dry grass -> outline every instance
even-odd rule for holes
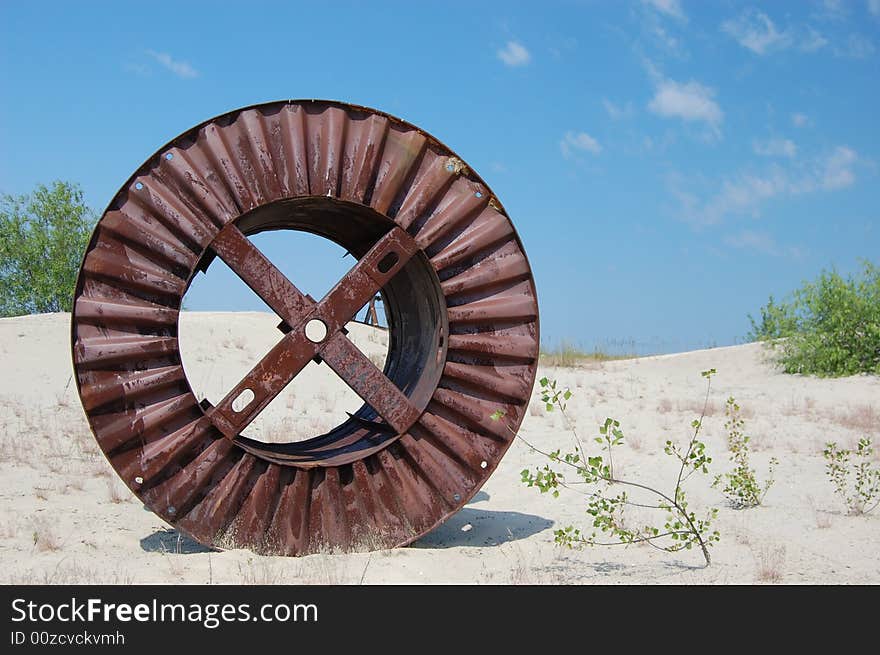
[[[296,439],[297,433],[295,422],[289,419],[285,419],[278,423],[267,425],[264,429],[264,437],[268,443],[286,443]]]
[[[784,416],[809,416],[816,410],[816,401],[811,397],[807,396],[799,401],[792,396],[781,408],[780,411]]]
[[[7,517],[6,521],[0,522],[0,538],[7,539],[11,539],[17,537],[19,534],[19,522],[16,515]]]
[[[329,554],[320,553],[303,558],[297,582],[305,584],[333,585],[350,584],[356,582],[349,573],[348,568],[349,560]],[[357,575],[358,579],[361,573],[359,570]]]
[[[256,560],[252,557],[248,557],[245,563],[238,562],[238,569],[239,583],[247,585],[274,585],[287,583],[286,572],[282,566],[267,558],[259,558]]]
[[[65,491],[69,488],[78,491],[83,491],[85,486],[83,478],[79,476],[75,476],[66,482],[65,487]]]
[[[54,530],[53,523],[46,517],[39,517],[33,521],[33,542],[36,550],[42,552],[53,552],[58,550],[62,547],[63,543],[60,537]]]
[[[54,565],[43,570],[14,570],[7,576],[5,583],[15,585],[31,585],[35,584],[52,585],[96,584],[109,585],[130,585],[134,583],[134,579],[131,574],[112,571],[98,570],[86,567],[74,561],[69,561],[62,559]]]
[[[6,462],[21,466],[29,466],[33,467],[35,462],[33,449],[29,447],[20,432],[17,434],[5,434],[0,437],[0,462]]]
[[[536,584],[540,581],[536,577],[535,572],[535,568],[522,553],[518,548],[512,557],[511,565],[508,570],[506,583],[513,585],[531,585]]]
[[[295,583],[300,584],[329,585],[358,584],[363,578],[369,565],[369,558],[364,566],[355,571],[349,571],[350,560],[337,556],[329,551],[296,559],[288,558],[277,559],[266,557],[248,557],[245,563],[238,562],[238,576],[240,584],[257,585],[267,585]]]
[[[635,431],[626,435],[626,442],[629,446],[629,447],[640,453],[644,445],[644,441],[641,432]],[[616,466],[619,462],[615,462]]]
[[[749,546],[752,541],[752,537],[751,533],[747,529],[740,528],[734,531],[734,536],[736,543],[745,546]]]
[[[756,563],[756,580],[760,582],[767,582],[771,583],[780,582],[783,578],[783,568],[785,561],[785,545],[774,546],[769,544],[763,544],[753,551]]]
[[[92,464],[92,477],[101,478],[99,477],[112,478],[117,474],[112,469],[106,460],[98,460]]]
[[[335,402],[330,393],[325,390],[320,390],[315,397],[316,403],[319,405],[323,412],[328,413],[333,412],[334,408]]]
[[[719,411],[719,406],[714,402],[710,400],[704,404],[703,401],[694,400],[690,400],[682,401],[678,401],[677,408],[679,412],[688,412],[698,416],[702,414],[706,417],[711,417],[716,415]]]
[[[221,346],[228,349],[235,349],[243,351],[247,349],[247,339],[243,336],[237,336],[235,337],[229,337],[225,339],[221,342]]]
[[[754,409],[750,406],[739,403],[740,407],[739,414],[742,419],[752,419],[755,417],[755,413]]]
[[[597,350],[591,351],[585,351],[567,341],[562,341],[558,346],[540,350],[539,363],[545,366],[567,368],[575,368],[597,363],[614,360],[631,359],[637,357],[635,354],[613,355]]]
[[[108,498],[111,503],[117,504],[125,502],[129,499],[131,495],[128,489],[118,482],[115,477],[109,477],[107,481]]]
[[[832,515],[830,512],[822,510],[818,508],[813,497],[808,495],[807,500],[812,512],[816,528],[821,529],[827,529],[831,527],[832,523]]]
[[[877,434],[880,429],[880,413],[877,412],[872,405],[864,404],[866,405],[857,405],[849,408],[845,411],[836,415],[836,421],[840,426],[869,435]]]

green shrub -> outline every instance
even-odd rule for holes
[[[0,198],[0,317],[37,313],[70,311],[77,273],[95,220],[94,213],[84,204],[80,188],[74,184],[58,181],[47,187],[39,184],[31,194],[17,197],[6,195]]]
[[[859,275],[844,278],[835,271],[824,271],[815,282],[807,282],[785,302],[776,304],[771,296],[767,305],[761,308],[761,316],[758,322],[749,314],[751,324],[750,339],[769,342],[777,352],[777,360],[785,372],[827,376],[841,376],[859,373],[880,373],[880,267],[866,261]]]

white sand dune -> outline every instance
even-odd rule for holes
[[[880,509],[870,516],[849,516],[825,475],[822,446],[831,439],[851,448],[861,435],[880,441],[880,380],[875,375],[823,380],[782,374],[768,362],[757,344],[605,363],[577,369],[545,369],[540,372],[575,392],[568,409],[582,435],[591,438],[606,415],[620,419],[628,440],[615,457],[622,476],[669,488],[674,484],[674,462],[661,451],[666,439],[685,441],[706,389],[700,371],[716,367],[704,436],[713,460],[710,473],[728,471],[724,426],[724,400],[732,394],[743,408],[747,434],[752,435],[753,463],[762,479],[771,456],[779,460],[774,483],[761,508],[733,510],[705,476],[687,481],[692,508],[718,506],[721,542],[712,549],[713,563],[706,569],[697,550],[671,555],[645,545],[566,551],[554,546],[552,529],[569,524],[586,525],[583,497],[564,491],[557,500],[521,485],[520,470],[544,462],[518,439],[486,485],[460,513],[409,548],[371,553],[322,554],[301,558],[263,557],[243,550],[212,552],[173,530],[132,496],[101,455],[88,428],[73,384],[69,348],[69,314],[0,319],[0,439],[0,525],[1,581],[8,583],[564,583],[880,583]],[[182,317],[181,336],[187,373],[197,392],[215,401],[278,339],[274,317],[257,313],[231,314],[187,313]],[[360,401],[324,367],[311,365],[249,430],[252,436],[266,440],[303,438],[336,423],[343,411],[356,409]],[[573,445],[558,413],[547,414],[536,397],[520,434],[545,450]],[[384,355],[382,333],[354,324],[351,337],[377,361]]]

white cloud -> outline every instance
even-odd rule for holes
[[[846,19],[849,13],[849,9],[842,0],[823,0],[820,7],[811,12],[816,19],[826,21],[842,21]]]
[[[822,164],[821,187],[826,190],[838,190],[852,185],[855,181],[855,175],[851,169],[858,160],[857,154],[850,148],[843,146],[838,146]]]
[[[726,244],[735,248],[755,251],[764,254],[776,257],[782,256],[799,257],[803,255],[802,249],[794,246],[782,247],[778,245],[773,237],[768,232],[749,230],[744,230],[736,234],[725,236],[724,241]]]
[[[771,52],[792,48],[808,53],[816,52],[829,45],[829,41],[820,31],[809,25],[793,26],[778,28],[771,18],[759,10],[749,9],[736,18],[722,22],[722,30],[733,38],[742,46],[759,55],[765,55]]]
[[[179,77],[185,79],[194,78],[199,75],[198,71],[191,65],[187,62],[174,59],[171,55],[167,53],[148,50],[147,54],[157,61],[161,65]]]
[[[576,38],[572,37],[563,37],[556,39],[554,45],[548,48],[548,50],[552,56],[558,59],[563,57],[577,49],[578,42]]]
[[[851,34],[844,44],[835,48],[835,54],[839,56],[861,59],[867,58],[874,54],[876,49],[872,41],[867,38],[857,34]]]
[[[628,102],[623,105],[618,105],[603,97],[602,102],[603,106],[609,116],[613,120],[619,120],[632,117],[634,114],[634,108],[631,102]]]
[[[786,139],[770,139],[766,141],[757,141],[753,142],[753,149],[755,153],[761,156],[772,157],[783,157],[794,158],[797,154],[797,146],[793,141]]]
[[[531,60],[531,56],[528,50],[521,44],[515,41],[509,41],[504,48],[497,50],[497,57],[506,65],[512,67],[522,66],[528,64]]]
[[[696,225],[706,225],[722,223],[728,216],[744,214],[759,217],[763,203],[778,197],[791,197],[820,192],[838,191],[854,184],[856,180],[854,168],[860,161],[858,154],[848,146],[838,146],[833,151],[802,162],[793,161],[789,166],[772,165],[758,174],[752,172],[741,173],[721,181],[719,189],[702,199],[691,190],[683,191],[695,187],[697,183],[676,177],[671,180],[670,191],[679,201],[679,214],[682,219]]]
[[[799,40],[799,48],[805,52],[815,52],[828,45],[829,41],[819,32],[812,27],[808,27],[806,31]]]
[[[686,18],[679,0],[642,0],[644,4],[649,5],[659,12],[678,19],[682,20]]]
[[[763,55],[772,49],[785,47],[790,44],[791,38],[786,32],[780,32],[770,18],[762,12],[751,9],[746,11],[737,18],[722,22],[722,30],[731,36],[744,47],[759,55]]]
[[[717,135],[719,126],[723,119],[723,113],[719,106],[714,99],[715,91],[710,88],[693,81],[681,83],[670,80],[661,80],[658,84],[655,94],[648,106],[651,111],[665,118],[679,118],[689,122],[700,121],[709,124]]]
[[[650,33],[655,37],[658,42],[670,51],[674,53],[680,52],[681,42],[675,37],[670,34],[666,29],[659,25],[656,25],[650,28]]]
[[[809,118],[806,114],[802,113],[793,113],[791,116],[792,124],[796,127],[801,128],[809,126],[811,122]]]
[[[775,240],[767,233],[748,230],[744,230],[737,234],[727,236],[724,240],[727,244],[737,248],[742,248],[758,250],[770,254],[775,254],[776,250]]]
[[[572,155],[574,150],[589,152],[593,154],[598,155],[602,150],[601,145],[591,136],[584,132],[577,133],[569,131],[565,135],[560,144],[561,151],[564,157],[568,158]]]

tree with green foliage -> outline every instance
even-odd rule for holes
[[[18,196],[4,195],[0,200],[0,316],[11,316],[36,313],[70,311],[78,269],[95,221],[95,213],[84,204],[80,186],[69,182],[55,181],[50,187],[40,184],[29,194]]]
[[[778,361],[785,372],[829,376],[841,376],[859,373],[880,373],[880,267],[864,260],[860,274],[844,278],[835,271],[824,271],[815,282],[807,282],[782,303],[775,303],[772,297],[766,306],[762,307],[760,322],[749,315],[751,326],[749,339],[768,342],[778,353]]]

